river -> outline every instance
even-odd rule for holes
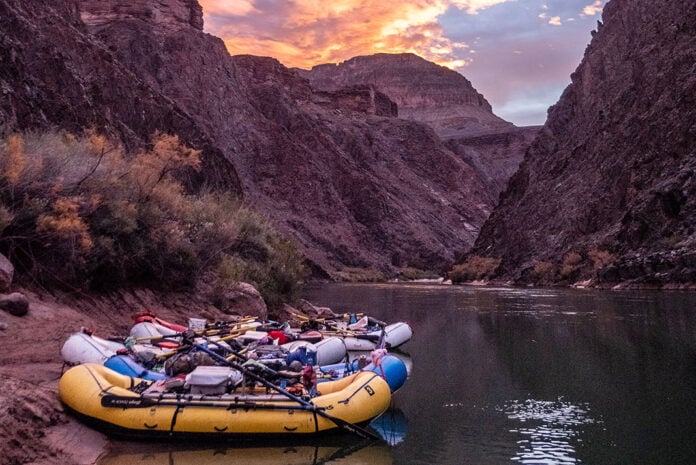
[[[411,369],[408,383],[394,395],[392,408],[372,425],[387,439],[383,444],[366,444],[349,436],[319,444],[266,444],[240,448],[227,445],[193,451],[190,447],[152,446],[117,443],[113,453],[100,464],[252,464],[375,464],[409,465],[590,464],[595,465],[634,464],[696,464],[696,293],[496,288],[434,285],[367,285],[329,284],[306,289],[304,297],[317,305],[328,306],[338,312],[363,312],[388,321],[405,320],[413,326],[414,338],[400,349]]]

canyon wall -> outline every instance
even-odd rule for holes
[[[473,166],[447,148],[432,128],[417,121],[396,118],[397,110],[394,100],[376,86],[357,82],[346,88],[316,90],[309,81],[271,58],[229,55],[221,39],[203,32],[199,4],[192,0],[81,1],[67,0],[8,0],[0,3],[0,60],[0,133],[19,130],[61,128],[76,132],[91,126],[121,139],[131,149],[146,145],[154,130],[179,133],[187,144],[204,150],[204,170],[191,176],[192,188],[212,185],[237,192],[249,206],[263,213],[275,227],[298,243],[317,276],[339,279],[394,276],[408,267],[434,271],[445,271],[473,242],[497,198]],[[482,97],[474,99],[484,108]]]
[[[602,19],[570,84],[549,114],[548,121],[530,148],[518,172],[513,176],[498,206],[483,227],[472,254],[501,259],[494,277],[519,283],[566,284],[581,282],[600,286],[673,287],[692,286],[696,281],[696,45],[696,1],[654,2],[647,0],[611,0],[605,7]]]
[[[178,134],[186,143],[202,151],[203,170],[199,173],[190,172],[190,184],[207,184],[234,191],[241,195],[241,187],[234,167],[182,107],[154,88],[116,59],[109,47],[90,36],[80,18],[80,4],[75,1],[50,0],[45,2],[9,0],[0,2],[0,135],[19,130],[60,128],[78,133],[88,127],[94,127],[120,140],[131,150],[147,144],[155,131]]]

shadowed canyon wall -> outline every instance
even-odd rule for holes
[[[654,2],[647,0],[611,0],[605,7],[602,21],[560,101],[550,111],[546,125],[530,148],[518,172],[512,178],[498,206],[483,227],[472,254],[502,259],[495,277],[522,283],[571,283],[588,279],[600,286],[624,285],[646,287],[669,287],[692,286],[696,281],[696,16],[696,1]]]

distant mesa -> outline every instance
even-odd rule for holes
[[[327,91],[335,91],[343,87],[361,84],[373,85],[397,104],[399,117],[425,123],[433,127],[439,136],[444,138],[476,135],[484,133],[499,132],[514,128],[512,124],[495,115],[488,101],[474,89],[471,83],[460,73],[428,61],[414,54],[380,54],[356,57],[338,64],[324,64],[315,66],[310,70],[294,69],[302,76],[307,78],[316,89]]]

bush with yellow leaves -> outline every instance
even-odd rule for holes
[[[128,156],[120,146],[92,130],[81,137],[59,132],[14,134],[0,141],[0,251],[13,261],[22,277],[46,286],[59,286],[69,289],[110,290],[123,287],[145,286],[159,290],[190,289],[201,279],[212,279],[213,286],[220,289],[232,281],[246,281],[256,285],[272,306],[296,297],[305,272],[302,257],[293,243],[281,238],[266,220],[244,206],[231,194],[203,189],[195,194],[187,193],[179,181],[188,171],[200,169],[200,152],[185,146],[176,135],[154,133],[149,149]]]

